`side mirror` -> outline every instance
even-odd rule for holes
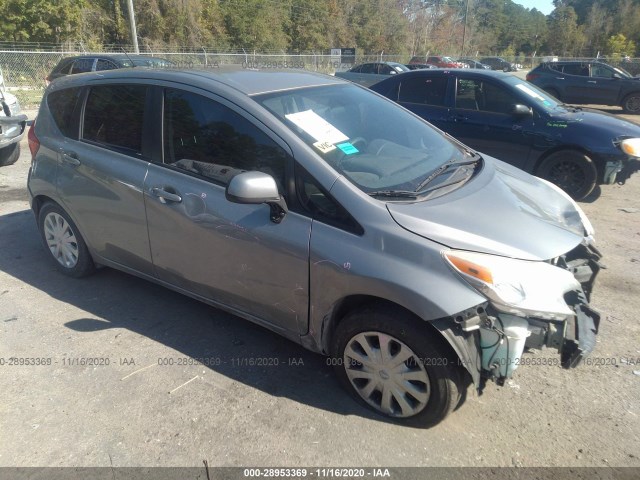
[[[280,223],[288,211],[288,209],[285,201],[279,193],[277,185],[273,177],[267,174],[256,171],[250,171],[241,173],[233,177],[229,183],[225,191],[225,195],[227,200],[234,203],[245,204],[261,204],[265,203],[269,205],[271,209],[271,220],[275,223]]]
[[[612,78],[615,79],[620,79],[622,78],[621,75],[620,75],[617,73],[613,73]]]
[[[525,105],[521,104],[514,104],[512,110],[512,115],[519,117],[523,117],[532,115],[532,109],[529,107]]]
[[[392,71],[391,69],[390,74],[393,75],[397,74],[397,71],[393,70]]]

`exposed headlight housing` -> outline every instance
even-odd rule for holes
[[[629,138],[621,141],[619,145],[623,152],[628,155],[633,157],[640,158],[640,138]]]
[[[479,253],[455,250],[442,251],[448,264],[470,285],[491,301],[492,305],[499,311],[525,317],[529,316],[550,320],[564,320],[573,315],[573,311],[564,300],[564,293],[582,288],[580,284],[569,271],[545,262],[520,260]]]

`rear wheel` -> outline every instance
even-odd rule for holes
[[[592,192],[596,185],[597,181],[597,171],[593,162],[587,155],[577,151],[567,150],[563,150],[552,154],[543,161],[537,172],[538,175],[563,189],[569,195],[576,200],[582,200]]]
[[[631,93],[623,100],[622,107],[626,113],[633,114],[640,114],[640,93]]]
[[[6,166],[14,164],[18,159],[20,155],[20,145],[17,141],[16,143],[12,144],[0,149],[0,166]]]
[[[54,203],[47,203],[41,209],[38,216],[38,224],[44,246],[50,253],[58,270],[69,276],[76,277],[83,277],[94,272],[95,266],[87,247],[75,224],[64,210]]]
[[[353,397],[378,413],[408,424],[423,427],[433,426],[443,420],[458,404],[460,397],[461,376],[454,357],[443,345],[440,338],[433,338],[438,333],[429,331],[418,319],[400,310],[379,308],[359,310],[350,314],[338,325],[334,337],[333,363],[340,382]]]

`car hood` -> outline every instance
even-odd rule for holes
[[[460,188],[435,199],[411,203],[388,202],[387,207],[392,217],[399,225],[407,230],[451,248],[466,250],[530,260],[547,260],[566,253],[583,241],[585,231],[580,215],[573,201],[545,182],[496,159],[485,157],[482,171]]]
[[[577,108],[576,111],[555,112],[550,116],[551,120],[549,126],[555,126],[562,128],[577,124],[595,128],[601,132],[606,129],[614,138],[627,136],[634,137],[640,137],[640,126],[617,116],[603,112],[586,108]]]

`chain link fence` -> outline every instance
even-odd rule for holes
[[[226,51],[222,52],[207,48],[170,48],[152,50],[148,46],[140,52],[146,56],[161,58],[171,61],[175,68],[218,68],[228,65],[233,65],[241,68],[280,69],[303,69],[330,74],[349,69],[355,64],[382,61],[391,61],[407,64],[411,58],[411,55],[367,55],[357,54],[346,62],[343,58],[324,53],[309,52],[296,54],[280,52],[249,52],[244,50]],[[46,78],[62,58],[69,56],[102,54],[107,53],[124,55],[133,53],[131,48],[107,44],[96,51],[89,51],[81,45],[37,45],[37,50],[21,50],[22,46],[0,44],[0,72],[3,76],[3,87],[18,97],[21,104],[26,109],[37,108],[46,87]],[[522,69],[529,70],[548,57],[502,57],[506,60],[520,65]],[[613,62],[624,68],[634,75],[640,73],[640,59],[625,59],[620,62]],[[480,60],[482,56],[472,57]],[[592,59],[577,59],[573,60],[594,60]]]

